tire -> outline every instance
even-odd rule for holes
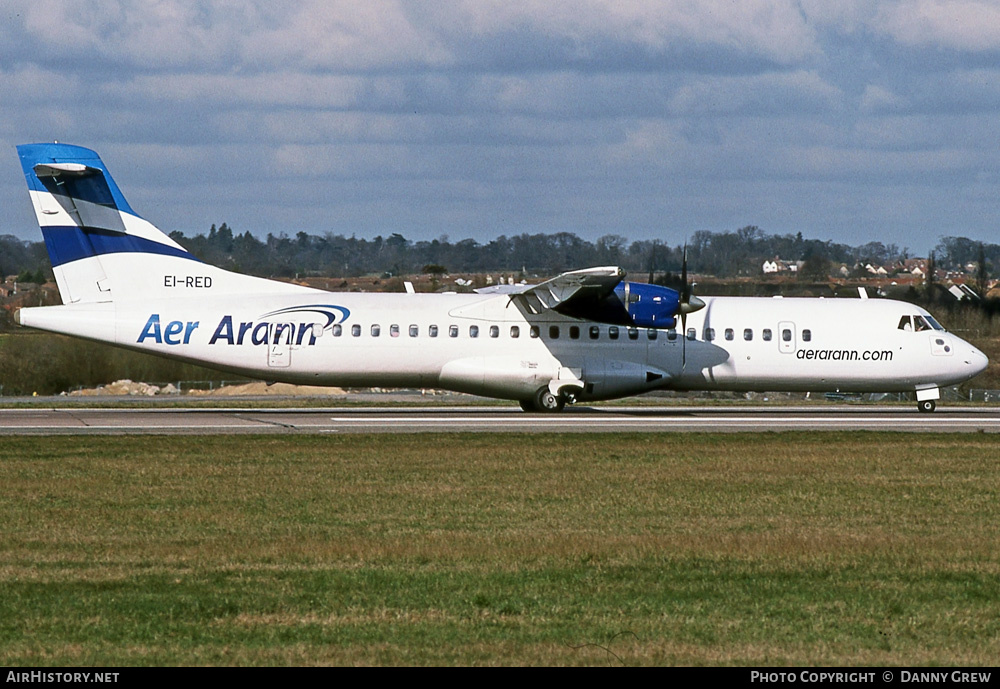
[[[925,400],[923,401],[918,401],[918,410],[923,413],[930,413],[934,411],[936,407],[936,404],[934,400]]]
[[[559,412],[565,407],[565,401],[563,397],[552,393],[547,386],[539,389],[534,398],[534,407],[536,411],[547,413],[554,413]]]

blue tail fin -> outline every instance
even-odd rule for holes
[[[143,254],[195,260],[193,256],[162,232],[136,214],[123,196],[100,158],[94,151],[76,146],[55,143],[22,145],[17,147],[37,220],[42,232],[58,286],[64,303],[113,301],[115,291],[128,287],[111,278],[113,273],[105,263],[115,263],[112,257],[123,254]],[[119,272],[119,277],[126,278],[127,274]]]
[[[64,304],[112,302],[123,300],[256,294],[268,294],[311,291],[304,287],[238,274],[202,263],[168,236],[133,211],[95,151],[76,146],[54,143],[17,146],[38,223],[42,231],[55,276]]]

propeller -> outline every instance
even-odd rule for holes
[[[687,270],[687,250],[686,243],[683,250],[682,267],[682,286],[679,303],[679,311],[681,316],[682,330],[682,371],[684,371],[686,364],[686,346],[687,336],[686,319],[688,314],[705,307],[705,302],[691,293],[691,286],[688,281]]]

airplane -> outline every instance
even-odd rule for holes
[[[920,412],[934,411],[942,387],[965,382],[987,368],[987,356],[943,327],[924,309],[904,302],[880,299],[695,297],[688,283],[685,258],[681,290],[627,281],[620,267],[606,266],[568,272],[536,285],[504,285],[468,293],[337,293],[231,272],[202,262],[132,209],[95,151],[58,142],[18,145],[19,156],[63,304],[20,309],[15,318],[22,325],[182,360],[267,381],[315,385],[435,388],[515,401],[526,411],[557,412],[570,403],[622,398],[656,390],[697,391],[907,392],[915,395]]]

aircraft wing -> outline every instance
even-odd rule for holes
[[[500,285],[474,290],[481,294],[506,294],[515,299],[524,299],[526,304],[532,296],[543,308],[561,312],[574,311],[574,304],[599,302],[609,296],[626,275],[625,271],[616,266],[605,266],[568,272],[536,285]]]

